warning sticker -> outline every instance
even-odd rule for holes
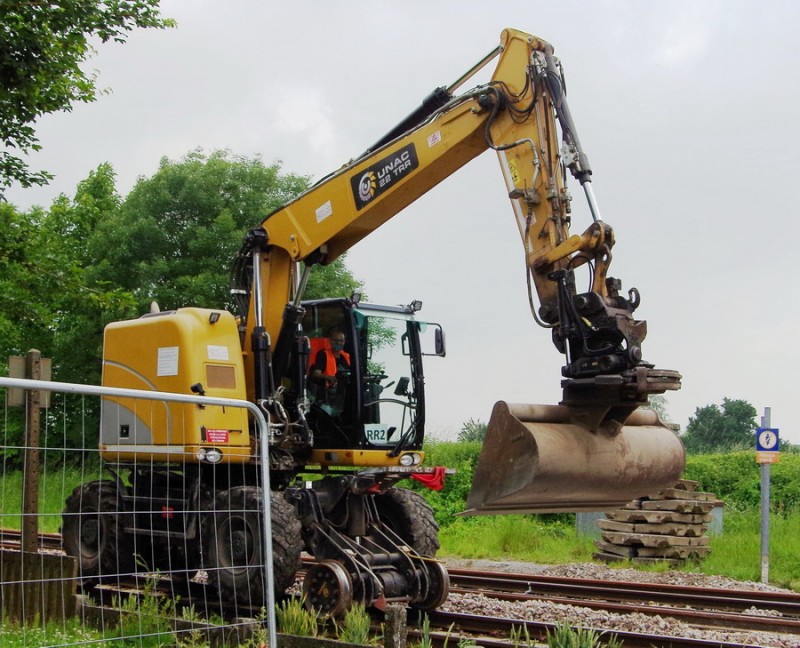
[[[230,432],[226,429],[219,429],[207,428],[205,431],[205,441],[209,443],[220,444],[226,444],[229,442]]]
[[[172,347],[158,347],[157,370],[157,376],[174,376],[178,375],[179,347],[176,346]]]
[[[208,358],[212,360],[227,361],[229,360],[228,346],[216,345],[207,345],[207,350]]]

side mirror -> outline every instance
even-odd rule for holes
[[[425,323],[418,323],[419,328],[420,344],[422,355],[444,357],[446,354],[445,337],[443,329],[439,324],[433,323]]]
[[[424,322],[417,321],[413,323],[416,327],[419,335],[419,342],[421,355],[426,356],[437,356],[442,357],[446,356],[445,337],[441,324]],[[404,333],[401,338],[402,349],[403,355],[410,355],[410,349],[408,343],[408,333]]]
[[[445,337],[443,329],[437,325],[437,327],[435,330],[434,340],[435,350],[435,355],[442,357],[446,355]]]

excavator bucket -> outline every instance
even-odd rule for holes
[[[677,435],[663,424],[652,410],[635,410],[614,434],[590,429],[572,421],[568,406],[512,404],[501,401],[494,406],[464,515],[588,511],[600,511],[621,507],[632,500],[674,485],[679,479],[684,467],[684,449]]]

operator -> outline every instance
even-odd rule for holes
[[[344,332],[341,328],[333,327],[329,333],[330,347],[319,350],[312,366],[310,376],[312,381],[318,383],[317,397],[326,403],[325,409],[331,414],[335,414],[341,412],[344,402],[343,389],[337,389],[337,374],[350,371],[350,355],[343,350],[346,340]]]

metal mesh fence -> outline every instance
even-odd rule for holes
[[[269,484],[267,462],[262,460],[269,424],[251,402],[0,378],[0,646],[137,646],[274,645],[274,583],[272,547],[272,523],[262,484]],[[203,430],[201,444],[187,445],[181,408],[241,408],[249,410],[257,428],[246,448],[233,457],[226,456],[231,440],[220,430]],[[147,434],[157,411],[167,411],[168,435],[157,444]],[[98,433],[101,426],[116,430],[115,444]],[[45,388],[50,398],[39,400]]]

